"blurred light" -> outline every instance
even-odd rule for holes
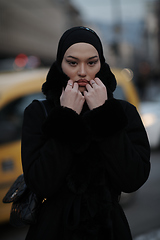
[[[34,68],[38,67],[41,63],[40,59],[38,57],[34,56],[29,56],[28,58],[27,67],[30,68]]]
[[[25,67],[28,61],[28,57],[24,54],[20,54],[18,55],[17,55],[14,62],[16,66],[21,68]]]
[[[145,127],[148,127],[154,124],[156,121],[157,120],[156,115],[152,114],[148,114],[150,113],[146,114],[143,114],[142,116],[142,120]]]
[[[134,75],[132,70],[128,68],[125,68],[121,71],[123,75],[127,77],[127,81],[131,81],[133,79],[133,75]]]

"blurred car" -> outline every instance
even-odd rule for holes
[[[114,93],[114,96],[116,99],[120,99],[125,100],[129,102],[134,105],[137,109],[139,112],[139,106],[140,102],[137,90],[132,79],[133,79],[133,74],[132,70],[127,68],[123,69],[117,69],[119,68],[114,69],[114,67],[112,70],[117,80],[117,87]],[[122,192],[120,200],[120,203],[123,207],[131,203],[135,199],[136,193],[137,192],[129,193],[124,193]]]
[[[150,94],[150,97],[148,97],[148,100],[141,103],[140,106],[140,111],[142,120],[146,129],[150,145],[151,149],[156,149],[160,147],[160,86],[155,88],[154,94]],[[151,92],[151,89],[150,90]]]
[[[23,115],[24,108],[34,99],[40,99],[44,98],[41,92],[41,86],[45,79],[47,71],[46,69],[41,69],[37,70],[26,71],[13,73],[1,73],[0,76],[0,223],[4,222],[9,220],[10,210],[11,207],[10,204],[3,204],[2,200],[11,185],[15,180],[22,172],[21,161],[21,145],[20,141],[21,135],[21,130]]]
[[[138,111],[139,107],[139,97],[136,88],[132,79],[133,79],[133,74],[132,70],[128,69],[129,68],[121,69],[117,68],[113,68],[112,70],[117,80],[117,87],[115,91],[114,92],[114,96],[116,99],[120,99],[125,100],[129,102],[134,105],[137,109]]]
[[[45,98],[41,92],[41,86],[45,79],[48,69],[38,69],[36,70],[25,71],[19,72],[11,73],[1,73],[0,76],[0,143],[0,207],[0,223],[4,222],[9,220],[11,204],[3,204],[2,200],[4,196],[12,184],[18,176],[22,173],[21,158],[21,129],[23,116],[23,112],[26,106],[31,103],[33,99],[40,99]],[[116,97],[125,99],[133,104],[138,108],[138,97],[135,89],[130,77],[126,75],[125,71],[121,69],[112,69],[112,70],[116,77],[118,82],[117,90],[115,92]],[[126,194],[122,194],[122,202],[128,202],[131,195]]]

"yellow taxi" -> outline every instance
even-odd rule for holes
[[[11,73],[1,73],[0,76],[0,223],[4,222],[9,220],[11,204],[2,204],[2,199],[12,184],[18,176],[22,173],[21,158],[21,141],[20,143],[21,135],[21,130],[23,115],[24,108],[35,99],[40,99],[45,98],[41,92],[41,88],[42,84],[45,80],[48,70],[49,69],[38,69],[36,70],[30,70],[21,72]],[[115,98],[122,98],[127,100],[133,104],[138,107],[138,97],[130,76],[127,72],[127,70],[117,69],[112,69],[112,70],[116,77],[118,84],[115,94]]]
[[[114,97],[118,99],[122,99],[127,101],[131,103],[135,106],[136,106],[137,110],[139,109],[139,97],[137,91],[133,82],[133,73],[131,69],[126,68],[122,69],[118,68],[113,68],[112,71],[114,74],[117,80],[117,87],[114,93]]]
[[[139,97],[136,89],[132,79],[133,79],[133,73],[131,69],[127,68],[122,69],[114,68],[112,70],[117,80],[117,87],[114,93],[114,97],[118,99],[122,99],[127,101],[134,105],[137,109],[138,111],[139,109]],[[132,202],[134,199],[136,195],[135,191],[134,193],[123,193],[121,194],[120,203],[123,207]]]
[[[45,79],[47,73],[47,69],[41,69],[37,70],[32,70],[24,72],[6,73],[1,73],[0,76],[0,223],[10,220],[9,219],[11,204],[2,204],[2,199],[12,184],[18,176],[22,173],[21,160],[20,142],[21,136],[21,130],[23,115],[24,108],[34,99],[40,99],[44,98],[41,92],[41,86]]]

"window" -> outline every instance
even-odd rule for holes
[[[0,144],[2,144],[18,140],[21,138],[21,131],[23,118],[23,114],[25,107],[31,103],[34,99],[43,99],[44,97],[42,93],[34,93],[36,94],[32,94],[24,96],[20,98],[16,99],[8,104],[3,108],[0,111]]]
[[[117,86],[117,87],[114,93],[114,98],[119,99],[126,100],[126,97],[124,92],[121,86]]]

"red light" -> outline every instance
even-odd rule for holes
[[[24,54],[21,54],[17,55],[14,62],[15,62],[15,63],[18,67],[22,67],[26,66],[26,65],[28,61],[28,57]]]

